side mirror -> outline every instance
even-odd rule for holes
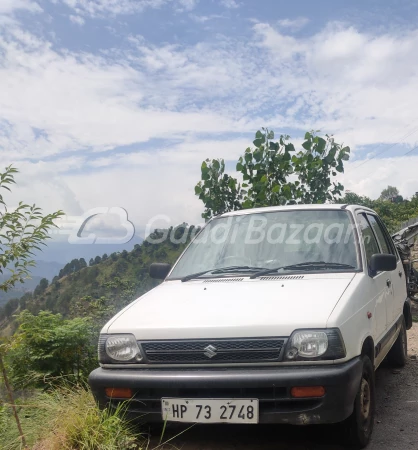
[[[149,274],[151,278],[158,279],[165,279],[171,269],[171,265],[166,263],[152,263],[149,268]]]
[[[392,271],[396,269],[397,265],[397,261],[395,256],[391,254],[375,254],[371,256],[370,265],[370,269],[374,272],[388,271]]]

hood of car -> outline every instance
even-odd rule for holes
[[[223,278],[187,281],[166,281],[130,304],[106,324],[102,333],[133,333],[138,340],[171,339],[193,339],[208,338],[288,336],[296,329],[305,328],[325,328],[330,315],[341,296],[355,275],[351,273],[327,273],[322,274],[307,274],[280,276],[268,276],[251,280],[247,277]]]

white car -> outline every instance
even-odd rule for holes
[[[224,214],[210,220],[172,267],[166,264],[152,264],[149,275],[165,280],[160,285],[131,303],[104,326],[99,339],[99,368],[90,374],[89,383],[101,407],[114,407],[128,399],[128,412],[147,421],[166,421],[210,423],[280,423],[300,425],[344,422],[345,440],[358,448],[366,447],[372,434],[375,409],[375,371],[387,355],[390,363],[400,366],[405,364],[407,356],[406,329],[413,325],[402,262],[385,227],[375,212],[362,206],[350,205],[296,205],[243,210]]]

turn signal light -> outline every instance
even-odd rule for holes
[[[294,398],[302,398],[323,397],[325,394],[325,388],[322,386],[312,386],[308,387],[293,387],[291,390],[291,396]]]
[[[105,389],[106,396],[110,398],[124,398],[128,399],[132,397],[133,395],[132,390],[129,388],[121,388],[109,387]]]

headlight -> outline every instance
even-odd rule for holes
[[[118,335],[100,335],[98,351],[99,355],[99,363],[113,363],[117,362],[132,363],[139,363],[142,359],[142,355],[134,336],[130,334],[122,334]]]
[[[289,361],[318,360],[331,360],[344,358],[346,354],[340,331],[337,329],[326,329],[324,330],[299,330],[294,332],[290,338],[286,347],[285,359]]]

